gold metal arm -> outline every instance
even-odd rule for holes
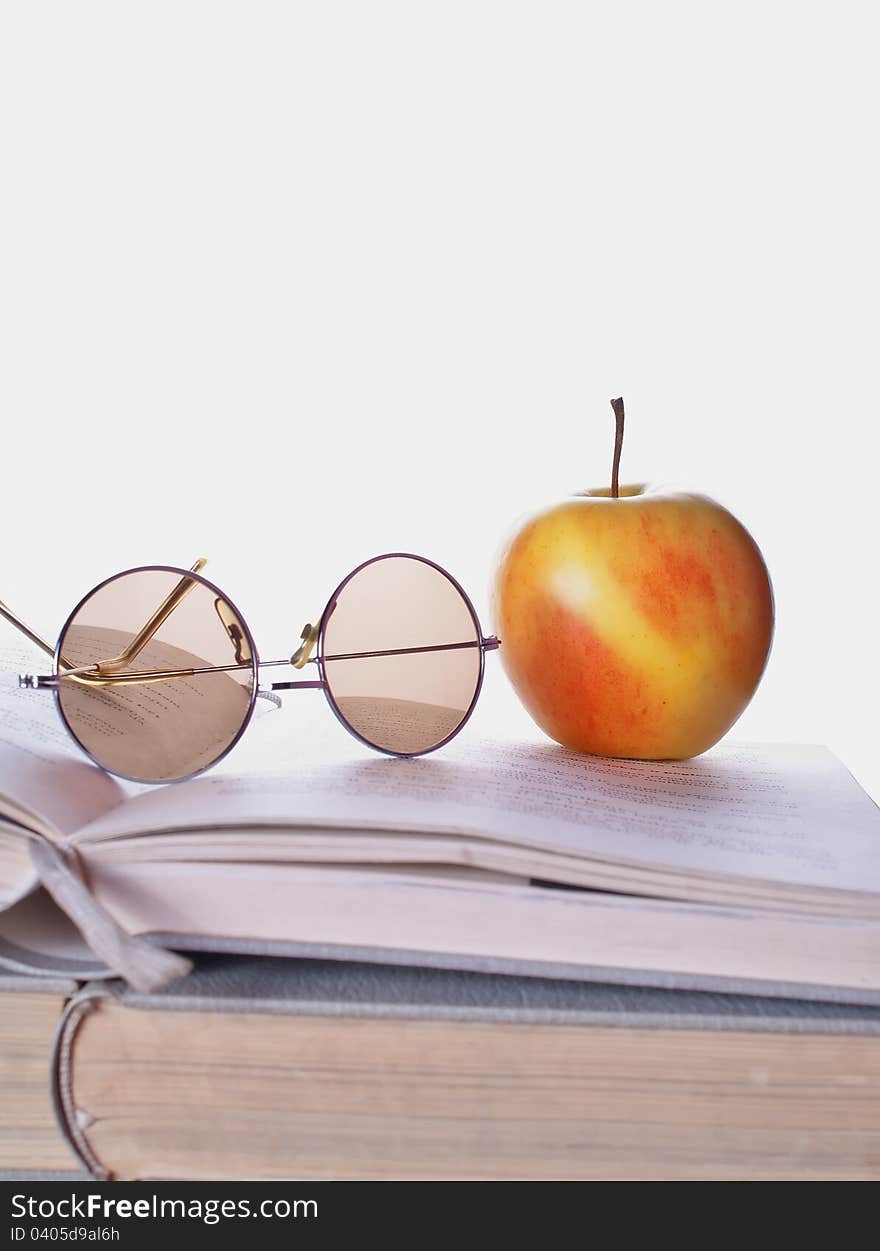
[[[110,687],[146,684],[206,674],[232,672],[251,669],[253,663],[247,662],[218,666],[208,666],[163,670],[140,670],[104,675],[100,672],[100,666],[89,666],[66,672],[59,676],[66,681],[74,681],[92,687]]]
[[[171,613],[194,585],[194,581],[184,576],[130,643],[122,654],[99,664],[77,668],[62,656],[59,661],[66,671],[65,676],[77,676],[88,673],[111,674],[124,667],[142,651]],[[15,613],[0,600],[0,615],[45,653],[54,659],[55,647],[34,631]],[[189,571],[197,573],[208,563],[205,558],[199,558]]]
[[[189,592],[195,584],[194,580],[184,576],[169,593],[149,619],[124,650],[116,657],[100,662],[95,668],[99,675],[112,675],[123,669],[140,654],[178,605]],[[191,566],[190,573],[198,573],[207,564],[206,559],[200,558]]]

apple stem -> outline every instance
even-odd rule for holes
[[[615,442],[612,469],[611,496],[615,499],[619,497],[619,468],[621,456],[624,431],[625,414],[623,397],[619,397],[610,401],[615,417],[616,427]]]

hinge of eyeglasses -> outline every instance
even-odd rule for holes
[[[18,679],[18,687],[24,689],[55,689],[58,683],[56,675],[45,675],[19,674]]]
[[[302,642],[291,657],[290,662],[293,667],[301,670],[307,663],[318,638],[319,628],[307,622],[301,633]]]
[[[482,647],[484,651],[495,650],[500,647],[500,641],[497,636],[490,636],[482,639]]]

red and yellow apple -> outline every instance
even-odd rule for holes
[[[689,758],[705,751],[722,737],[746,707],[764,671],[773,633],[774,609],[770,578],[758,547],[744,526],[719,504],[702,495],[666,492],[643,485],[616,488],[622,429],[621,402],[612,488],[590,490],[538,513],[517,528],[501,553],[494,584],[494,623],[504,668],[523,703],[542,730],[569,749],[605,756],[647,759]]]

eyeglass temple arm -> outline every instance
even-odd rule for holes
[[[184,576],[177,584],[120,656],[103,662],[99,665],[86,667],[87,672],[110,673],[124,667],[139,654],[195,583]],[[15,613],[0,600],[0,615],[49,656],[54,659],[55,647],[34,631]],[[191,567],[190,572],[199,572],[207,563],[206,559],[200,558]],[[77,668],[62,656],[60,660],[63,667],[70,671]]]
[[[144,648],[195,584],[193,579],[184,575],[125,649],[117,657],[94,664],[70,668],[64,676],[88,685],[137,685],[212,673],[241,671],[251,667],[250,662],[238,660],[240,653],[236,653],[237,663],[223,666],[205,666],[167,670],[154,670],[121,672]],[[307,624],[302,635],[304,642],[289,661],[267,662],[273,664],[295,664],[297,668],[305,664],[318,636],[318,630]],[[26,680],[26,685],[42,688],[54,684],[52,680],[38,677]],[[221,601],[216,601],[215,606],[226,629],[230,633],[230,623],[221,609]],[[199,558],[190,569],[189,573],[198,573],[207,563],[206,558]]]
[[[243,671],[251,668],[250,662],[216,666],[207,666],[167,670],[148,670],[104,675],[93,665],[71,670],[62,676],[93,686],[138,685],[206,674]],[[484,651],[498,650],[501,641],[494,635],[476,640],[450,644],[338,654],[323,657],[323,661],[334,661],[460,650],[477,647]],[[291,664],[301,669],[307,663],[316,663],[316,659],[309,660],[308,652],[296,663],[303,646],[288,660],[260,661],[259,668],[277,667]],[[318,688],[324,685],[322,681],[288,683],[272,683],[272,690],[289,689],[303,687]],[[26,684],[42,687],[55,685],[55,678],[38,677]],[[309,652],[315,640],[310,640]]]
[[[139,655],[195,584],[194,580],[184,576],[169,593],[156,610],[123,651],[116,657],[100,662],[94,669],[100,675],[112,675],[124,668]],[[190,568],[190,573],[199,573],[207,563],[206,559],[200,558]]]
[[[324,661],[339,661],[343,660],[439,652],[478,648],[484,651],[495,650],[500,646],[500,641],[495,635],[479,639],[456,643],[428,645],[382,650],[334,654],[322,656]]]

